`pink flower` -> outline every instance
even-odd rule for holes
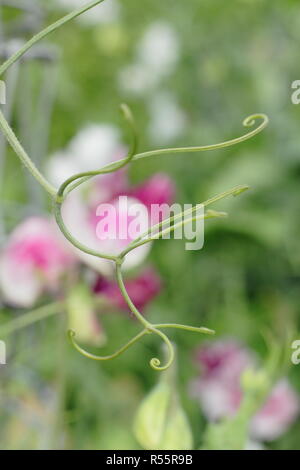
[[[148,211],[139,201],[131,197],[125,200],[121,199],[115,199],[109,202],[109,208],[112,212],[103,219],[102,210],[106,208],[107,203],[105,203],[100,200],[98,206],[88,204],[79,194],[71,194],[67,199],[63,207],[63,217],[68,230],[72,233],[73,237],[89,248],[106,255],[118,255],[136,236],[130,230],[133,221],[129,211],[138,205],[140,209],[143,209],[141,215],[141,227],[147,228],[148,224]],[[85,253],[74,247],[75,252],[82,261],[103,275],[111,276],[114,271],[114,264],[109,260],[93,256]],[[151,243],[147,243],[130,252],[126,257],[123,265],[123,269],[127,270],[137,266],[145,259],[151,247]],[[120,233],[123,233],[124,237],[120,237]],[[97,214],[101,208],[101,214]]]
[[[160,292],[161,286],[161,280],[153,269],[148,268],[141,273],[138,277],[130,279],[125,282],[125,286],[130,297],[134,304],[139,310],[143,310],[150,301]],[[99,277],[95,284],[94,291],[98,294],[105,296],[113,305],[122,310],[128,311],[129,309],[127,304],[124,299],[116,282],[107,279],[103,277]]]
[[[159,205],[166,204],[170,205],[174,202],[175,194],[175,186],[172,180],[166,174],[162,173],[157,173],[145,182],[131,191],[131,195],[140,200],[149,210],[151,207],[151,205],[155,204]]]
[[[191,389],[193,396],[197,397],[201,405],[204,415],[211,421],[216,421],[225,417],[234,415],[238,410],[242,400],[243,394],[240,383],[242,373],[248,368],[253,368],[256,363],[256,359],[250,351],[233,340],[226,340],[217,342],[199,349],[196,354],[196,358],[202,369],[202,376],[192,383]],[[272,440],[283,434],[296,418],[299,412],[299,398],[285,379],[277,384],[263,407],[254,417],[251,424],[251,437],[257,440]]]
[[[147,230],[151,222],[150,213],[151,204],[171,202],[173,192],[169,178],[162,175],[155,176],[135,190],[130,189],[125,183],[126,174],[122,171],[106,176],[103,181],[101,176],[90,182],[85,193],[75,192],[69,195],[63,207],[63,214],[66,225],[73,236],[85,246],[107,255],[118,255],[131,242],[141,234]],[[86,254],[76,249],[77,254],[81,260],[102,274],[110,276],[113,271],[113,262]],[[145,258],[150,250],[151,243],[147,243],[129,253],[126,257],[123,268],[128,270],[140,264]],[[138,229],[133,233],[129,230],[136,218],[131,214],[135,207],[138,208],[139,217]],[[109,216],[105,209],[109,206]],[[122,238],[121,233],[126,234]],[[106,224],[102,223],[105,218]],[[114,235],[115,226],[116,230]]]
[[[60,236],[54,224],[50,220],[40,217],[33,217],[24,221],[14,230],[9,239],[0,256],[0,288],[4,301],[12,305],[20,307],[31,307],[44,291],[52,291],[58,288],[61,277],[74,262],[74,257]]]
[[[298,396],[289,384],[287,380],[280,380],[274,388],[266,403],[253,419],[251,429],[251,435],[258,440],[265,440],[267,441],[276,439],[290,427],[299,413],[299,398]]]
[[[174,186],[170,179],[164,174],[157,174],[136,188],[131,188],[128,179],[128,168],[126,167],[114,173],[102,175],[91,179],[88,183],[82,186],[68,196],[63,207],[63,216],[67,227],[73,236],[86,247],[107,255],[117,255],[132,241],[149,227],[151,204],[168,204],[172,202],[174,195]],[[120,140],[120,132],[112,126],[93,124],[80,131],[71,141],[65,150],[58,152],[50,158],[48,165],[49,178],[55,183],[60,184],[72,174],[87,170],[99,168],[121,158],[126,152]],[[115,267],[111,261],[84,253],[73,247],[80,259],[101,274],[111,276]],[[133,268],[140,264],[148,254],[151,244],[148,243],[132,251],[127,255],[123,266],[124,270]],[[124,232],[129,224],[134,221],[130,212],[139,203],[142,213],[139,219],[140,231],[134,236],[129,230],[126,236],[120,237],[120,232]],[[114,232],[115,221],[113,216],[109,216],[109,225],[107,230],[102,223],[103,215],[99,215],[98,208],[109,203],[116,211],[115,217],[118,225],[116,236],[112,235],[109,231]],[[128,204],[119,203],[122,197],[126,196]]]
[[[196,354],[196,358],[202,369],[202,377],[193,384],[193,394],[199,398],[204,413],[207,418],[212,421],[218,420],[226,416],[232,416],[238,408],[242,399],[242,392],[240,384],[240,377],[242,372],[248,367],[254,364],[254,359],[248,351],[237,343],[229,340],[230,341],[220,341],[199,349]]]

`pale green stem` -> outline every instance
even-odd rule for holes
[[[3,114],[0,109],[0,126],[6,138],[15,152],[18,156],[24,165],[32,175],[38,182],[53,198],[56,196],[57,191],[45,178],[36,167],[33,162],[24,149],[10,126],[6,120]]]
[[[59,28],[82,14],[97,5],[103,2],[105,0],[94,0],[88,4],[83,7],[68,14],[54,23],[44,29],[33,37],[26,43],[16,53],[0,66],[0,77],[8,70],[8,68],[12,65],[17,61],[28,51],[37,43]]]
[[[165,226],[183,217],[194,214],[199,208],[199,204],[193,207],[171,217],[163,220],[163,221],[151,227],[146,231],[130,243],[126,248],[120,255],[120,257],[124,256],[127,252],[131,251],[132,247],[136,247],[140,240],[142,240],[145,236],[149,235],[153,232],[160,230]],[[225,198],[231,195],[236,196],[249,189],[249,186],[245,185],[239,185],[229,190],[219,194],[207,200],[200,204],[202,206],[207,207],[207,206]],[[211,211],[217,214],[223,214],[213,211]],[[159,234],[159,232],[156,232],[156,238]],[[151,241],[151,239],[147,239],[145,242]]]
[[[170,323],[168,324],[154,324],[153,327],[158,329],[171,328],[184,330],[192,332],[200,333],[210,335],[215,335],[215,331],[205,327],[196,327],[185,325]]]
[[[133,117],[130,108],[125,104],[120,105],[120,109],[125,120],[129,126],[131,134],[131,144],[127,156],[123,159],[116,162],[113,169],[109,168],[104,168],[92,171],[84,172],[74,175],[66,180],[60,187],[57,194],[57,202],[63,202],[65,192],[68,186],[70,187],[67,192],[68,193],[75,189],[78,186],[92,177],[111,173],[121,169],[130,163],[137,151],[138,141],[137,134]],[[73,183],[74,183],[71,187],[70,185]]]
[[[125,287],[121,271],[121,265],[118,263],[116,263],[116,276],[118,284],[118,285],[123,296],[130,309],[140,323],[147,329],[152,326],[151,325],[143,316],[138,310],[133,303],[129,296]]]
[[[0,337],[6,337],[19,330],[29,326],[39,321],[62,312],[60,311],[64,304],[62,302],[56,302],[42,307],[41,307],[33,311],[21,315],[17,318],[6,323],[0,325]]]
[[[22,48],[10,57],[0,68],[0,77],[34,45],[59,28],[88,10],[103,2],[104,0],[96,0],[83,7],[77,10],[76,10],[55,22],[36,35],[25,44],[24,44]],[[39,171],[34,164],[20,143],[1,111],[0,112],[0,126],[8,141],[22,162],[32,175],[44,188],[53,198],[56,196],[57,191],[45,178]]]
[[[65,411],[66,389],[67,382],[68,360],[68,352],[66,347],[67,345],[65,338],[65,333],[68,320],[67,315],[61,315],[58,319],[57,329],[58,328],[57,334],[58,338],[57,345],[58,351],[57,358],[58,361],[57,366],[56,391],[56,398],[55,409],[53,415],[53,423],[51,441],[51,448],[55,450],[63,449],[64,442],[65,422]]]
[[[124,352],[131,346],[139,340],[145,335],[150,332],[146,329],[144,329],[127,343],[113,354],[105,356],[100,356],[92,354],[85,350],[77,344],[74,338],[75,338],[75,332],[71,330],[69,330],[69,337],[72,344],[78,352],[79,352],[84,356],[90,359],[98,361],[103,361],[110,360],[116,358]]]
[[[262,131],[268,123],[268,117],[263,114],[257,114],[246,118],[243,124],[247,127],[252,127],[257,119],[262,119],[263,121],[258,128],[238,138],[217,144],[197,147],[190,147],[162,149],[136,154],[137,146],[137,137],[130,109],[123,104],[122,111],[132,130],[132,144],[128,156],[99,170],[81,173],[73,176],[63,183],[58,191],[46,180],[36,167],[24,149],[0,110],[0,125],[5,136],[22,162],[34,177],[54,199],[54,211],[57,222],[62,232],[69,241],[80,250],[90,255],[114,261],[116,266],[117,281],[122,294],[130,309],[137,319],[145,328],[124,346],[113,354],[109,356],[95,356],[82,349],[74,340],[75,332],[70,331],[69,336],[74,347],[85,356],[97,360],[107,360],[117,357],[146,334],[151,333],[157,334],[166,344],[169,354],[169,358],[166,364],[162,367],[159,359],[151,358],[150,365],[156,370],[166,370],[174,360],[174,348],[169,339],[159,328],[176,328],[209,334],[213,334],[212,330],[175,324],[165,324],[153,325],[147,321],[134,305],[127,292],[122,278],[121,267],[124,258],[128,251],[137,247],[141,237],[132,242],[130,249],[117,257],[100,253],[85,246],[75,239],[65,226],[61,213],[61,207],[65,195],[93,176],[110,173],[119,169],[126,165],[131,161],[158,155],[208,151],[224,148],[244,142]],[[69,14],[46,28],[31,39],[16,53],[0,67],[0,76],[6,72],[8,68],[24,55],[31,47],[57,29],[86,11],[103,2],[105,0],[97,0]],[[22,317],[6,328],[6,334],[54,313],[42,309]],[[169,233],[182,223],[176,224],[172,227],[162,230],[166,223],[172,222],[183,215],[179,214],[164,221],[151,228],[144,236],[155,230],[159,230],[155,237]],[[237,195],[249,187],[240,186],[208,200],[203,205],[208,205],[231,194]],[[183,214],[192,215],[199,207],[195,207]],[[197,216],[191,217],[188,221],[197,220]],[[140,241],[145,244],[149,239]]]
[[[232,146],[243,142],[253,137],[259,133],[267,126],[269,122],[269,118],[264,114],[257,114],[247,117],[243,122],[244,127],[252,127],[257,119],[262,119],[263,121],[259,127],[252,131],[240,137],[219,143],[210,145],[203,146],[187,147],[178,148],[160,149],[146,152],[139,154],[135,156],[134,160],[137,160],[151,156],[171,154],[182,153],[186,153],[207,151],[211,151],[220,149]]]
[[[78,240],[75,239],[66,226],[63,220],[61,212],[62,204],[58,202],[55,202],[54,209],[54,214],[57,224],[62,232],[66,239],[70,241],[71,244],[81,251],[85,253],[96,257],[114,261],[118,260],[116,256],[103,253],[99,252],[88,247],[83,244]]]
[[[165,343],[167,347],[167,349],[169,353],[169,358],[164,366],[160,366],[161,362],[158,358],[153,357],[150,361],[150,365],[154,370],[159,371],[163,371],[169,368],[173,362],[174,361],[175,353],[174,348],[171,342],[167,336],[162,332],[154,327],[152,327],[151,332],[157,334]]]
[[[153,151],[149,151],[137,154],[132,158],[132,161],[136,161],[145,158],[162,155],[168,155],[182,153],[194,153],[217,150],[239,144],[246,141],[251,138],[258,134],[264,129],[265,129],[269,122],[269,118],[264,114],[257,114],[247,117],[243,122],[244,127],[252,127],[257,119],[262,119],[263,121],[260,126],[248,133],[240,137],[219,143],[210,145],[203,146],[187,147],[176,148],[158,149]],[[111,164],[106,165],[102,170],[108,170],[115,171],[118,165],[126,159],[122,159],[118,161]],[[91,176],[85,176],[76,186],[85,182],[90,179]]]
[[[134,249],[139,247],[145,244],[163,237],[170,234],[179,228],[196,221],[199,221],[205,219],[216,218],[223,217],[227,215],[226,213],[216,212],[217,211],[213,211],[205,213],[206,214],[188,218],[181,221],[169,227],[154,234],[150,234],[150,237],[139,241],[133,244],[131,244],[124,250],[123,250],[119,256],[121,259]],[[184,211],[181,215],[184,217]]]

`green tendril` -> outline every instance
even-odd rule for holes
[[[173,148],[159,149],[145,152],[137,154],[132,158],[132,162],[142,159],[156,156],[188,153],[194,153],[210,151],[221,149],[233,146],[239,144],[248,140],[252,138],[256,135],[263,131],[267,126],[269,122],[268,116],[264,114],[255,114],[251,115],[244,119],[243,124],[244,127],[253,127],[258,119],[262,120],[262,122],[257,128],[250,132],[240,137],[216,144],[209,145],[205,146],[185,147]],[[106,170],[116,171],[118,165],[126,159],[122,159],[116,162],[108,164],[102,168]],[[83,182],[88,181],[92,176],[86,176]]]
[[[138,334],[122,347],[119,349],[114,353],[110,355],[104,356],[100,356],[92,354],[85,350],[76,343],[75,338],[76,334],[73,330],[69,330],[68,332],[68,336],[72,344],[76,350],[84,356],[90,359],[97,361],[105,361],[113,359],[119,356],[138,341],[145,335],[148,331],[145,329]]]
[[[76,174],[66,180],[60,187],[57,193],[57,202],[63,202],[64,193],[69,185],[68,193],[69,193],[81,184],[85,182],[92,177],[111,173],[119,170],[129,164],[133,158],[136,153],[138,144],[137,134],[134,121],[133,116],[130,109],[127,104],[122,104],[120,107],[122,114],[128,125],[130,129],[131,135],[131,145],[127,156],[123,159],[116,162],[113,168],[102,168],[97,170],[84,172]],[[75,183],[73,182],[78,181]]]
[[[74,11],[60,19],[56,22],[47,27],[39,33],[33,37],[26,43],[14,54],[5,62],[0,67],[0,77],[16,62],[28,51],[37,43],[61,27],[92,8],[103,2],[105,0],[94,0],[83,7]]]
[[[255,114],[248,117],[244,120],[243,125],[249,128],[255,126],[257,120],[262,120],[261,124],[251,131],[237,138],[211,145],[192,147],[158,149],[137,154],[138,142],[137,132],[130,108],[124,103],[121,107],[122,115],[130,130],[130,144],[127,156],[100,169],[76,174],[66,180],[58,190],[52,186],[36,167],[30,157],[26,152],[6,120],[2,112],[0,110],[0,127],[7,140],[21,161],[36,180],[52,197],[54,205],[54,213],[56,221],[65,238],[75,247],[81,251],[92,256],[109,260],[115,263],[117,283],[124,299],[133,315],[143,327],[141,331],[113,354],[105,356],[99,356],[89,353],[76,343],[74,330],[69,330],[68,335],[71,343],[77,351],[87,358],[99,361],[115,359],[140,340],[147,334],[153,334],[157,336],[166,344],[168,355],[166,363],[162,366],[160,359],[155,357],[150,360],[150,366],[157,371],[164,371],[172,364],[175,355],[174,348],[168,337],[161,329],[176,329],[210,335],[216,334],[213,330],[204,327],[200,327],[169,323],[165,324],[152,324],[144,318],[132,301],[125,287],[122,274],[122,265],[127,254],[142,245],[172,232],[177,228],[197,220],[226,216],[226,213],[208,210],[203,214],[196,214],[199,208],[208,206],[230,195],[237,196],[249,188],[245,185],[236,187],[211,198],[188,210],[169,218],[151,227],[143,234],[133,241],[117,256],[96,251],[84,245],[73,237],[66,226],[61,213],[64,200],[68,194],[93,177],[114,172],[135,161],[150,157],[172,154],[211,151],[225,148],[242,143],[258,134],[267,126],[269,119],[265,114]],[[53,32],[90,9],[101,3],[105,0],[97,0],[90,3],[58,20],[33,37],[5,62],[0,67],[0,77],[33,46]],[[53,313],[41,311],[34,314],[30,314],[25,322],[12,325],[11,329],[16,329]]]

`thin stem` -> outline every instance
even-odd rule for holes
[[[262,119],[263,121],[260,126],[252,131],[240,137],[219,143],[210,145],[202,146],[188,147],[176,148],[160,149],[137,154],[133,160],[137,160],[151,156],[152,156],[181,153],[191,153],[196,152],[211,151],[228,147],[239,144],[245,141],[250,139],[259,133],[267,126],[269,122],[269,118],[264,114],[257,114],[247,117],[243,122],[243,127],[252,127],[257,119]]]
[[[57,328],[58,342],[57,346],[58,348],[57,361],[58,359],[57,367],[56,390],[56,398],[55,409],[53,415],[53,425],[51,438],[52,444],[51,448],[60,449],[63,447],[64,439],[65,410],[66,390],[67,381],[68,361],[68,357],[67,344],[65,338],[65,334],[67,323],[67,315],[62,315],[58,320]]]
[[[95,0],[81,8],[76,10],[65,16],[49,26],[33,37],[26,43],[14,54],[5,62],[4,62],[0,68],[0,77],[8,70],[8,68],[12,65],[24,55],[31,47],[59,28],[82,14],[95,6],[103,2],[105,0]]]
[[[167,336],[164,333],[152,326],[151,331],[151,332],[156,334],[163,340],[167,347],[167,349],[169,353],[169,358],[167,362],[164,366],[161,366],[161,362],[160,359],[156,358],[152,358],[150,361],[150,365],[154,370],[159,371],[164,371],[170,367],[174,360],[175,354],[174,348],[171,342]]]
[[[74,11],[52,24],[36,35],[23,45],[21,49],[11,56],[0,68],[0,77],[33,46],[54,31],[85,12],[104,1],[105,0],[96,0],[79,9]],[[9,125],[1,111],[0,112],[0,126],[8,141],[22,162],[32,175],[44,188],[53,198],[56,196],[57,191],[45,178],[39,171],[34,164],[24,149]]]
[[[125,256],[129,252],[133,249],[152,240],[150,239],[143,240],[147,235],[151,235],[153,231],[154,232],[158,231],[155,236],[155,240],[162,233],[161,230],[165,225],[169,225],[177,220],[187,216],[193,214],[199,210],[199,206],[207,207],[207,206],[225,198],[231,195],[236,196],[249,189],[249,185],[240,185],[217,195],[207,200],[202,203],[164,220],[156,225],[152,226],[146,231],[130,243],[122,252],[119,256],[121,258]],[[211,211],[210,213],[210,217],[206,217],[209,218],[227,215],[221,212]],[[189,222],[194,220],[196,219],[190,219]]]
[[[243,142],[250,139],[261,132],[264,128],[265,129],[269,122],[268,116],[264,114],[257,114],[247,117],[243,122],[244,127],[252,127],[255,123],[257,119],[261,119],[264,121],[256,129],[240,137],[219,143],[205,146],[186,147],[159,149],[153,151],[149,151],[137,154],[134,156],[133,161],[135,161],[153,156],[172,154],[183,153],[195,153],[220,149],[232,146]],[[120,159],[119,161],[107,165],[103,168],[112,168],[120,162]]]
[[[149,151],[137,154],[132,158],[132,161],[136,161],[141,159],[150,157],[154,156],[175,154],[182,153],[195,153],[216,150],[229,147],[235,145],[239,144],[246,141],[250,139],[264,130],[269,123],[269,119],[267,115],[263,114],[257,114],[247,117],[243,122],[244,127],[252,127],[255,123],[257,119],[262,119],[263,121],[257,128],[250,132],[240,137],[219,143],[205,146],[186,147],[159,149],[153,151]],[[124,158],[118,161],[107,165],[101,170],[109,170],[114,171],[120,163],[124,161]],[[92,176],[86,176],[82,182],[89,180]]]
[[[158,335],[166,344],[169,356],[166,364],[162,366],[159,358],[152,358],[150,364],[153,369],[161,371],[167,369],[172,363],[174,359],[174,348],[168,337],[159,328],[174,328],[209,334],[214,334],[212,330],[176,324],[161,324],[153,325],[147,321],[134,305],[127,292],[122,276],[121,265],[127,253],[152,239],[141,240],[144,236],[151,235],[153,231],[158,230],[155,237],[168,234],[187,223],[203,218],[220,216],[220,213],[212,213],[199,216],[193,215],[200,205],[168,219],[150,228],[148,232],[132,242],[119,256],[108,255],[89,248],[74,238],[65,225],[61,213],[62,204],[66,195],[93,176],[110,173],[118,170],[134,160],[160,155],[182,153],[209,151],[224,148],[241,143],[251,138],[263,130],[268,125],[268,117],[263,114],[252,115],[244,120],[244,127],[253,127],[257,119],[262,119],[262,123],[255,129],[240,137],[216,144],[203,146],[162,149],[137,154],[137,136],[132,115],[127,105],[122,105],[121,110],[131,129],[132,140],[129,152],[125,158],[94,171],[85,172],[74,175],[63,183],[58,191],[46,180],[36,167],[24,149],[0,110],[0,127],[8,141],[22,162],[32,175],[51,196],[54,200],[54,212],[58,226],[67,239],[79,250],[93,256],[110,260],[115,262],[117,282],[124,298],[130,309],[139,322],[143,325],[144,329],[121,348],[109,356],[96,356],[82,349],[75,341],[75,332],[69,330],[69,337],[74,347],[83,355],[94,360],[109,360],[118,356],[144,336],[152,333]],[[54,31],[83,13],[104,1],[105,0],[94,0],[85,6],[76,10],[55,22],[36,35],[25,44],[0,67],[0,77],[34,45]],[[52,304],[52,309],[45,308],[39,309],[15,320],[3,328],[4,334],[8,334],[32,323],[55,313],[61,304]],[[202,206],[206,206],[231,194],[236,195],[246,190],[248,186],[239,186],[203,202]],[[189,219],[162,230],[161,229],[184,215],[191,215]]]
[[[205,327],[197,327],[185,325],[170,323],[168,324],[155,324],[152,326],[156,329],[160,329],[169,328],[179,329],[193,332],[206,334],[211,335],[215,335],[215,331]]]
[[[147,329],[152,326],[151,325],[143,316],[138,310],[133,303],[129,296],[125,287],[122,275],[121,269],[121,265],[118,263],[116,263],[116,275],[118,284],[121,292],[125,300],[131,311],[140,323]]]
[[[85,253],[96,257],[105,259],[113,261],[117,260],[117,256],[101,253],[86,246],[79,241],[75,239],[66,226],[63,219],[61,212],[62,204],[58,202],[55,202],[54,207],[54,215],[58,226],[63,234],[67,240],[69,240],[71,244],[81,251]]]
[[[123,159],[116,162],[113,168],[107,167],[100,169],[92,171],[83,172],[72,176],[65,181],[60,187],[58,191],[58,195],[57,199],[59,203],[63,201],[64,194],[69,185],[68,194],[77,187],[92,177],[111,173],[121,169],[130,163],[137,151],[138,141],[136,129],[134,119],[130,109],[126,104],[121,104],[120,109],[125,120],[129,126],[131,134],[131,142],[129,150],[127,156]],[[74,184],[70,186],[73,182]]]
[[[2,129],[3,133],[13,149],[21,161],[24,165],[38,182],[53,198],[55,197],[57,192],[54,186],[51,185],[40,172],[35,165],[22,146],[12,129],[9,125],[0,109],[0,128]]]
[[[147,329],[144,329],[122,347],[119,349],[114,353],[110,355],[104,356],[100,356],[92,354],[85,350],[77,344],[74,338],[75,338],[75,333],[73,330],[69,330],[68,333],[69,338],[72,344],[76,350],[84,356],[90,359],[98,361],[105,361],[113,359],[119,356],[140,339],[148,333],[149,333]]]
[[[24,328],[29,326],[39,321],[49,317],[57,314],[61,312],[62,305],[63,306],[63,302],[56,302],[49,305],[44,306],[28,313],[24,314],[13,320],[9,322],[0,325],[0,337],[8,336],[17,331]]]
[[[67,228],[63,220],[62,214],[61,212],[64,199],[64,194],[67,189],[74,181],[79,180],[69,188],[69,192],[85,181],[87,176],[94,176],[107,173],[110,173],[115,170],[101,170],[102,169],[94,171],[81,173],[68,178],[60,187],[57,193],[54,204],[54,212],[57,224],[65,237],[78,249],[90,255],[101,258],[116,261],[117,257],[113,255],[103,254],[84,245],[79,241],[74,238]],[[127,156],[124,160],[120,161],[116,168],[117,171],[129,163],[132,159],[137,149],[138,141],[133,117],[130,108],[124,103],[120,108],[123,116],[130,128],[131,134],[131,144]]]
[[[129,247],[152,232],[158,230],[160,230],[167,224],[173,223],[184,215],[185,216],[194,214],[199,208],[199,206],[207,207],[207,206],[225,198],[232,195],[236,196],[249,189],[249,185],[240,185],[217,195],[205,201],[204,202],[171,217],[163,220],[163,221],[151,227],[145,232],[132,242],[131,241]]]
[[[4,114],[7,121],[10,122],[16,93],[16,89],[19,75],[19,65],[17,64],[8,72],[6,79],[7,89],[6,104],[4,110]],[[7,145],[6,138],[2,134],[0,137],[0,187],[3,188],[4,184],[4,178],[6,162]],[[3,212],[3,208],[0,208],[0,239],[4,237],[5,233],[6,233],[5,220]],[[1,13],[0,15],[0,42],[1,40]]]
[[[183,217],[184,220],[182,220],[171,226],[154,234],[150,233],[150,237],[142,240],[136,239],[138,241],[127,246],[127,248],[120,253],[119,258],[124,258],[128,253],[137,248],[143,245],[152,241],[170,234],[179,228],[193,222],[206,219],[224,217],[228,215],[223,212],[211,211],[207,211],[207,213],[203,215],[203,214],[185,219],[185,211],[181,213],[181,218]]]

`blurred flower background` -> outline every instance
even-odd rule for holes
[[[194,333],[171,330],[177,353],[176,367],[162,376],[149,367],[149,358],[163,354],[158,339],[149,336],[112,362],[91,362],[72,349],[66,338],[67,327],[75,328],[80,342],[90,350],[108,355],[139,331],[116,285],[110,262],[81,253],[65,241],[54,223],[48,198],[24,170],[11,150],[0,137],[0,308],[0,336],[7,344],[7,365],[0,365],[0,443],[2,449],[129,449],[152,448],[182,449],[210,447],[300,449],[300,423],[299,419],[300,367],[290,364],[291,342],[299,337],[299,304],[300,257],[298,248],[299,220],[299,131],[300,107],[291,104],[291,83],[299,77],[300,12],[297,0],[241,0],[137,1],[107,0],[32,49],[6,76],[7,104],[1,108],[35,162],[56,187],[74,173],[98,168],[127,154],[127,134],[118,113],[118,103],[127,102],[133,110],[140,134],[140,149],[211,144],[243,134],[242,120],[252,113],[265,112],[272,121],[266,131],[246,143],[224,150],[198,154],[174,155],[142,160],[111,175],[94,178],[69,197],[64,210],[66,224],[78,239],[93,248],[100,247],[95,234],[97,206],[101,201],[116,204],[120,195],[128,195],[130,203],[141,202],[148,213],[151,203],[196,203],[238,184],[249,184],[252,191],[217,204],[216,209],[229,211],[229,218],[206,223],[204,248],[200,251],[185,251],[183,240],[161,240],[133,251],[125,262],[125,282],[132,300],[150,321],[204,325],[217,331],[217,337],[209,340]],[[0,2],[0,55],[2,61],[45,25],[87,2],[83,0],[18,0]],[[245,441],[228,443],[220,426],[231,426]],[[108,253],[121,251],[122,242],[103,242],[100,248]],[[121,209],[121,220],[127,221],[128,214]]]

